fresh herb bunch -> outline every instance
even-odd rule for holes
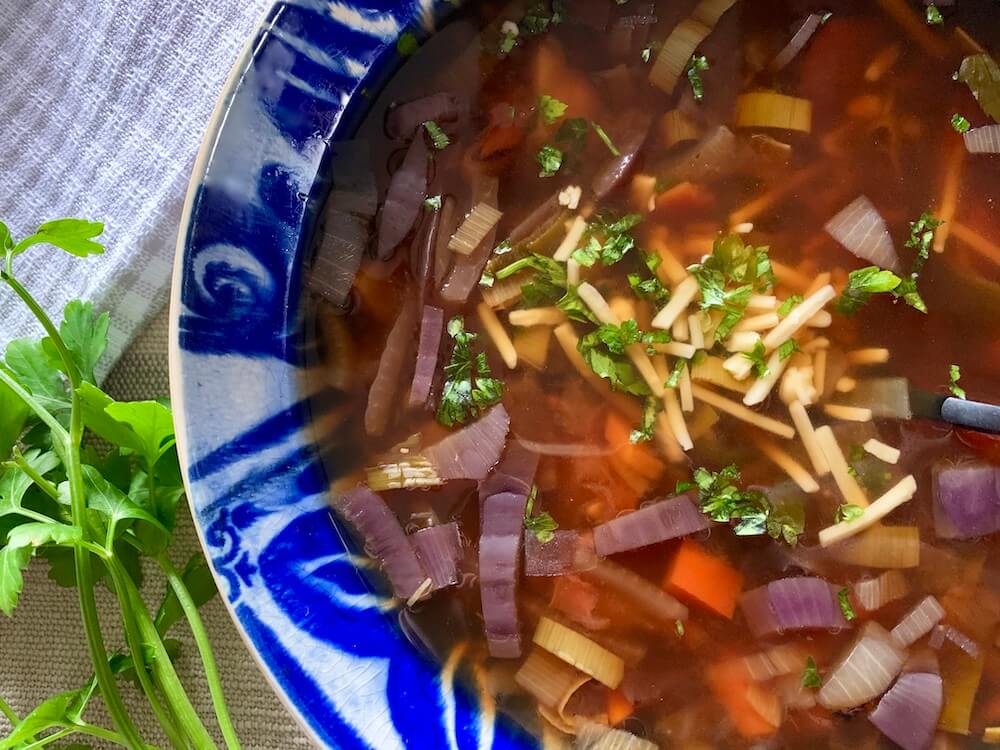
[[[198,608],[216,594],[213,578],[200,553],[179,571],[169,556],[178,504],[184,496],[170,408],[159,401],[117,402],[97,387],[94,371],[107,346],[108,314],[96,315],[92,304],[74,300],[67,305],[58,327],[14,275],[14,260],[36,245],[50,245],[82,258],[103,252],[101,224],[79,219],[62,219],[42,224],[33,235],[15,243],[6,225],[0,221],[0,249],[4,255],[0,281],[36,315],[46,337],[11,341],[0,364],[0,540],[0,610],[11,616],[23,586],[22,572],[36,555],[50,561],[50,575],[63,585],[77,587],[83,629],[95,672],[81,687],[52,696],[21,719],[0,697],[0,709],[13,726],[0,750],[41,748],[73,735],[87,735],[136,750],[149,750],[121,695],[126,681],[134,682],[145,696],[171,748],[216,749],[211,733],[195,711],[172,663],[178,643],[166,637],[173,624],[186,618],[201,656],[216,715],[227,749],[240,748],[224,699],[216,664]],[[106,584],[117,597],[127,650],[109,656],[94,594],[99,583]],[[167,591],[154,614],[141,595],[141,559],[149,560],[166,578]],[[101,694],[115,729],[90,724],[83,716],[95,691]],[[99,450],[89,436],[98,437],[111,448]]]

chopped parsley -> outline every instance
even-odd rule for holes
[[[893,292],[902,282],[892,271],[881,269],[876,266],[869,266],[849,272],[848,284],[837,301],[836,306],[837,311],[849,317],[854,315],[875,293]]]
[[[653,396],[647,396],[644,405],[640,427],[631,431],[629,438],[630,442],[634,444],[651,440],[654,434],[656,417],[662,408],[662,400]]]
[[[844,503],[838,507],[835,517],[835,523],[850,522],[859,518],[864,514],[864,509],[857,505]]]
[[[592,267],[598,260],[605,266],[611,266],[618,262],[631,250],[635,247],[635,240],[629,231],[642,221],[642,215],[633,213],[624,215],[620,218],[609,212],[601,212],[588,223],[586,232],[582,240],[584,244],[573,252],[572,256],[581,266]]]
[[[597,122],[591,122],[591,125],[594,131],[612,154],[612,155],[617,157],[620,156],[620,152],[604,129]]]
[[[783,343],[776,349],[779,356],[779,360],[783,361],[799,350],[798,343],[793,339],[789,339]]]
[[[926,306],[919,293],[917,286],[918,277],[929,257],[935,231],[942,222],[928,212],[923,212],[917,221],[910,223],[911,229],[910,236],[905,243],[905,247],[917,250],[917,254],[912,264],[909,276],[904,278],[893,292],[896,296],[903,299],[907,304],[924,313],[928,312]]]
[[[951,124],[954,130],[959,133],[963,134],[969,131],[971,127],[969,120],[960,114],[956,113],[952,115]]]
[[[561,0],[554,0],[550,2],[539,2],[530,7],[519,25],[522,31],[531,36],[542,34],[549,30],[551,26],[561,24],[565,18],[565,2]]]
[[[495,275],[488,271],[484,270],[482,274],[479,282],[479,286],[483,288],[490,288],[494,286],[496,279]]]
[[[581,338],[578,345],[578,350],[586,363],[599,377],[608,380],[612,389],[640,396],[648,396],[650,391],[648,386],[625,353],[623,335],[620,327],[603,325]]]
[[[700,75],[704,71],[709,69],[708,61],[704,55],[693,55],[687,64],[685,69],[685,73],[690,83],[693,96],[696,101],[702,101],[704,97],[704,85]]]
[[[547,543],[554,539],[554,533],[559,527],[557,523],[548,512],[543,512],[533,515],[534,502],[537,496],[537,487],[533,486],[525,507],[524,528],[534,534],[538,542]]]
[[[741,355],[752,363],[752,368],[757,378],[764,378],[770,373],[767,364],[766,350],[762,341],[758,340],[751,351],[742,353]]]
[[[419,47],[417,37],[411,32],[404,32],[397,40],[396,48],[399,55],[406,57],[413,55]]]
[[[944,23],[944,19],[939,9],[933,3],[926,6],[926,23],[929,25],[941,25]]]
[[[767,247],[754,247],[745,243],[740,235],[730,234],[716,239],[713,248],[713,253],[701,263],[693,265],[688,268],[697,281],[701,290],[701,308],[705,310],[720,310],[724,315],[715,332],[719,340],[725,339],[744,314],[751,295],[755,292],[769,291],[773,283],[773,276]]]
[[[794,308],[802,302],[804,298],[800,295],[791,295],[783,301],[777,309],[778,316],[786,317]]]
[[[442,197],[441,194],[429,197],[424,200],[424,206],[430,209],[436,211],[441,209],[442,203]]]
[[[961,374],[959,365],[951,364],[949,367],[949,391],[956,397],[962,399],[966,399],[966,391],[958,384]]]
[[[849,621],[856,619],[856,614],[851,603],[849,596],[849,592],[847,588],[843,588],[839,590],[837,595],[840,608],[846,620]]]
[[[817,689],[822,687],[823,683],[818,671],[815,660],[811,656],[806,658],[806,664],[802,676],[801,685],[805,688],[810,688]]]
[[[995,120],[1000,121],[1000,65],[986,52],[965,57],[962,61],[959,70],[955,75],[955,79],[963,82],[967,85],[985,113]]]
[[[513,28],[508,28],[503,35],[498,46],[498,51],[501,56],[506,56],[512,51],[517,44],[518,38],[518,32]]]
[[[643,278],[640,274],[630,273],[625,276],[633,292],[639,299],[651,302],[657,309],[662,308],[670,299],[670,292],[662,283],[656,275],[656,271],[661,262],[661,257],[656,253],[646,253],[639,247],[638,252],[646,268],[652,275],[648,278]]]
[[[699,468],[694,473],[694,486],[698,488],[700,508],[710,519],[721,522],[734,523],[734,532],[741,536],[766,534],[775,539],[782,540],[791,545],[795,545],[803,531],[804,521],[800,514],[795,514],[786,509],[777,509],[764,493],[756,490],[744,490],[739,487],[741,474],[735,465],[730,465],[718,472],[713,472],[705,468]],[[678,491],[691,485],[678,484]]]
[[[545,178],[554,176],[558,172],[562,165],[563,159],[563,153],[560,149],[550,145],[545,145],[540,149],[536,155],[536,160],[540,166],[539,177]]]
[[[668,388],[674,389],[678,387],[683,370],[688,364],[688,360],[683,358],[678,358],[675,362],[667,379],[664,385]]]
[[[568,104],[548,95],[541,95],[539,98],[538,109],[544,121],[548,124],[553,124],[565,115]]]
[[[455,344],[449,363],[444,367],[445,379],[436,419],[443,425],[450,427],[478,416],[487,408],[499,402],[503,394],[503,382],[492,377],[485,353],[473,353],[472,344],[478,336],[465,330],[463,317],[457,316],[449,321],[447,329]]]
[[[446,133],[442,130],[438,124],[432,120],[422,123],[430,137],[434,148],[438,150],[442,150],[450,144],[450,140]]]

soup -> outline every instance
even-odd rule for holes
[[[500,707],[554,746],[640,748],[779,747],[971,747],[1000,740],[1000,669],[995,650],[1000,613],[1000,441],[938,419],[944,396],[1000,401],[1000,234],[994,205],[1000,194],[1000,70],[989,53],[1000,41],[1000,7],[984,0],[925,6],[900,0],[814,4],[797,0],[668,2],[582,0],[576,3],[474,4],[423,44],[404,34],[400,72],[373,101],[354,139],[336,145],[333,186],[309,285],[321,344],[313,376],[336,389],[354,454],[336,456],[333,505],[377,567],[412,639],[493,692]]]

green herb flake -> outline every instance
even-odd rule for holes
[[[944,19],[939,9],[933,4],[929,4],[926,8],[926,23],[929,25],[941,25],[944,23]]]
[[[767,292],[772,288],[774,279],[767,246],[755,247],[746,243],[739,234],[722,235],[714,242],[712,254],[700,263],[692,265],[688,269],[698,282],[701,292],[701,306],[703,310],[717,310],[723,312],[723,317],[716,330],[718,340],[724,340],[743,316],[750,298],[754,292]]]
[[[634,444],[651,440],[654,434],[656,418],[662,407],[662,400],[652,396],[648,396],[645,400],[640,427],[631,431],[629,438],[630,442]]]
[[[594,131],[612,154],[613,156],[617,157],[621,155],[620,152],[604,129],[597,122],[592,122],[591,124]]]
[[[757,378],[766,378],[770,372],[767,363],[766,349],[762,341],[758,340],[751,351],[742,353],[743,357],[751,362],[753,370]]]
[[[563,152],[554,146],[550,145],[545,145],[536,153],[536,161],[540,166],[539,177],[546,178],[554,176],[562,166],[563,158]]]
[[[518,41],[518,33],[512,29],[505,32],[501,38],[498,48],[499,56],[506,56],[514,49]]]
[[[956,397],[962,399],[966,399],[966,391],[958,385],[961,374],[959,365],[955,364],[951,364],[949,367],[949,391]]]
[[[853,521],[861,517],[864,513],[864,509],[857,505],[844,503],[838,507],[835,517],[835,523],[845,523]]]
[[[485,270],[484,271],[478,283],[481,288],[490,288],[494,286],[496,279],[495,275]]]
[[[777,309],[777,312],[780,317],[785,317],[797,306],[805,299],[800,295],[791,295],[783,301]]]
[[[783,361],[789,358],[795,352],[799,351],[798,343],[793,339],[789,339],[783,343],[776,349],[779,356],[779,360]]]
[[[956,113],[952,115],[951,124],[954,130],[959,133],[963,134],[969,131],[971,127],[969,120],[960,114]]]
[[[524,528],[534,534],[537,540],[542,543],[548,543],[554,539],[554,533],[559,527],[557,523],[548,512],[543,512],[533,515],[534,504],[537,496],[537,487],[533,486],[525,508]]]
[[[806,658],[806,663],[801,682],[803,688],[817,689],[822,687],[823,683],[818,671],[815,660],[811,656]]]
[[[455,343],[449,363],[444,368],[445,379],[437,415],[438,422],[448,427],[467,422],[501,400],[503,393],[503,383],[499,379],[493,378],[484,353],[473,353],[472,346],[478,335],[465,330],[463,317],[457,316],[449,321],[447,331]]]
[[[850,272],[847,286],[837,301],[836,311],[849,317],[854,315],[869,300],[873,294],[891,292],[900,285],[901,279],[892,272],[888,270],[881,269],[876,266],[869,266]]]
[[[709,69],[709,63],[704,55],[693,55],[687,64],[685,69],[685,73],[690,83],[693,96],[696,101],[702,101],[704,97],[704,85],[700,74]]]
[[[688,360],[679,357],[675,362],[667,379],[664,384],[665,387],[672,389],[676,389],[679,385],[681,376],[685,368],[688,364]]]
[[[437,150],[443,150],[450,144],[450,140],[446,133],[442,130],[438,124],[432,120],[423,123],[423,126],[429,135],[431,139],[433,147]]]
[[[677,637],[684,637],[685,633],[685,625],[683,621],[678,619],[679,620],[675,620],[675,627],[674,627]]]
[[[567,109],[567,104],[555,98],[548,95],[543,95],[539,97],[538,109],[544,121],[548,124],[553,124],[563,117]]]
[[[804,522],[802,518],[777,509],[763,492],[740,489],[741,474],[735,465],[730,465],[716,473],[704,468],[696,469],[693,478],[699,493],[699,502],[702,512],[715,521],[733,524],[734,533],[741,536],[766,534],[775,539],[782,540],[794,546],[803,532]]]
[[[419,43],[416,36],[411,32],[404,32],[397,40],[396,48],[399,55],[404,57],[408,57],[414,54],[419,49]]]
[[[436,211],[441,209],[442,203],[442,195],[436,195],[426,198],[424,201],[424,206],[429,209]]]
[[[837,595],[840,608],[846,620],[849,621],[856,619],[856,614],[851,603],[849,596],[849,591],[846,587],[839,590]]]

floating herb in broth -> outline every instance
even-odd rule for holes
[[[928,6],[885,0],[808,7],[793,1],[580,2],[469,7],[419,48],[377,99],[353,141],[370,157],[333,178],[330,219],[358,221],[369,236],[327,231],[314,271],[322,358],[313,372],[343,387],[338,410],[359,459],[337,458],[333,498],[402,601],[410,629],[443,660],[456,653],[497,686],[499,706],[540,736],[545,728],[577,746],[678,747],[929,747],[937,731],[953,747],[974,747],[1000,736],[1000,674],[988,657],[1000,619],[999,441],[910,419],[909,387],[1000,401],[1000,227],[995,114],[1000,8],[985,0]],[[373,526],[356,521],[361,502],[383,520]],[[347,312],[331,289],[354,300]]]

